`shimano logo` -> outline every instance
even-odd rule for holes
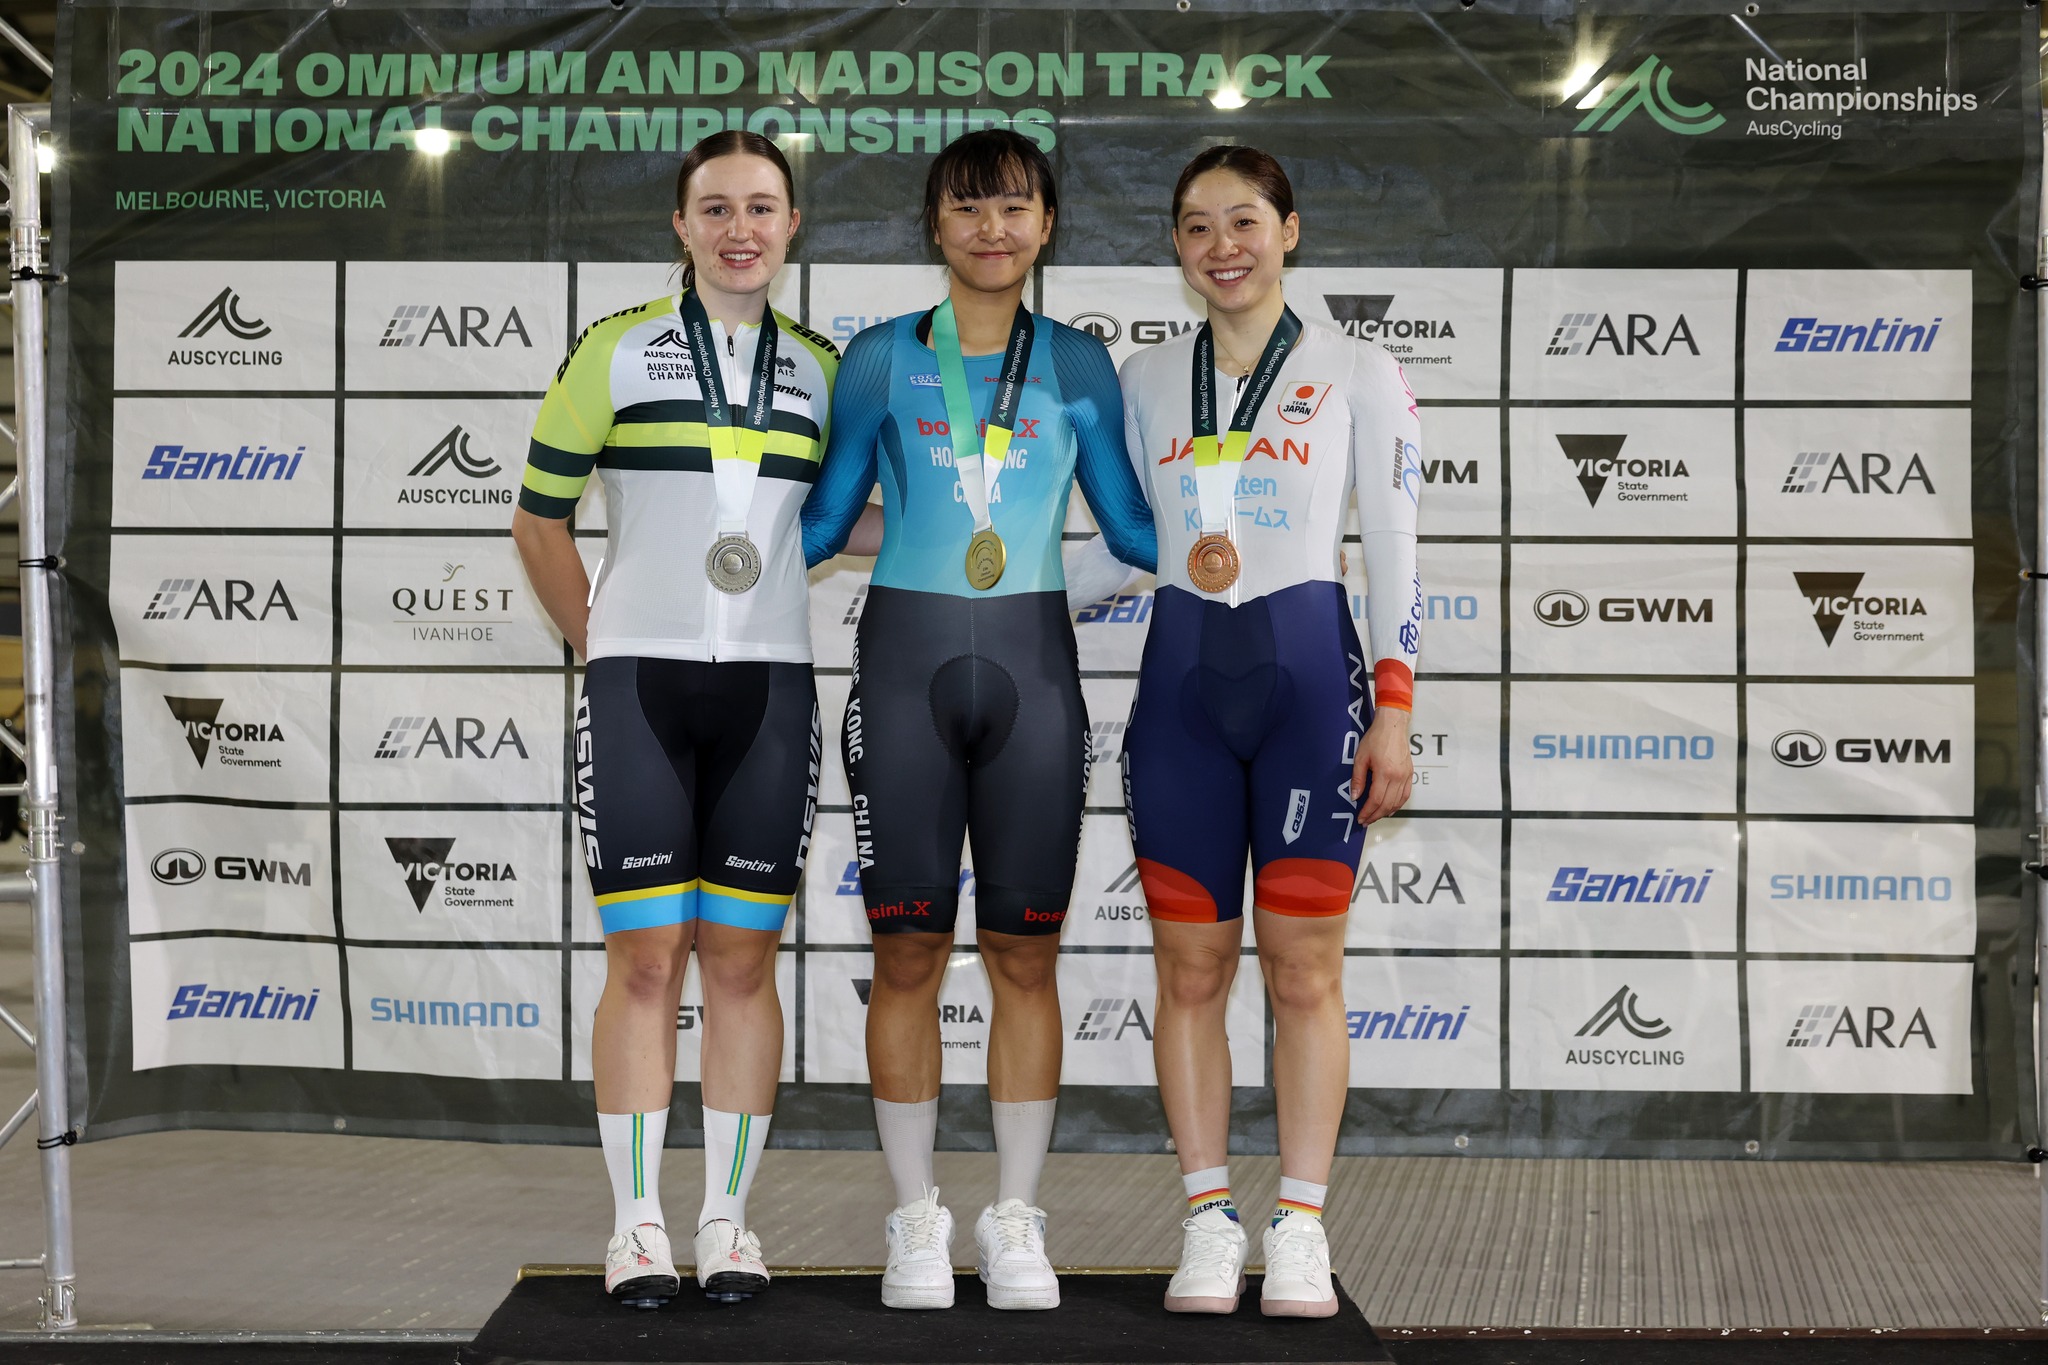
[[[542,1024],[539,1005],[529,1002],[422,1000],[376,996],[370,999],[370,1017],[373,1022],[407,1024],[428,1027],[534,1029]]]
[[[1533,758],[1542,759],[1605,761],[1709,761],[1714,758],[1716,746],[1714,736],[1699,734],[1537,734],[1532,737]]]
[[[1949,902],[1954,896],[1953,880],[1947,876],[1926,877],[1912,874],[1773,874],[1768,879],[1770,899],[1801,901],[1838,901]]]

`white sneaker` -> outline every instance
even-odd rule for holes
[[[1331,1280],[1328,1243],[1321,1219],[1303,1214],[1291,1214],[1265,1229],[1262,1239],[1266,1265],[1261,1297],[1261,1312],[1268,1316],[1328,1317],[1336,1313],[1338,1304]]]
[[[1059,1306],[1059,1283],[1044,1250],[1045,1212],[1012,1197],[982,1211],[975,1228],[978,1276],[987,1287],[987,1297],[990,1307],[1005,1310],[1044,1310]]]
[[[707,1296],[723,1302],[735,1302],[768,1289],[769,1274],[761,1259],[759,1242],[755,1235],[724,1219],[716,1219],[699,1229],[695,1239],[698,1285]]]
[[[607,1245],[605,1287],[608,1294],[635,1307],[655,1307],[676,1295],[680,1286],[667,1236],[661,1225],[645,1223],[613,1236]]]
[[[1183,1220],[1184,1240],[1178,1268],[1165,1292],[1164,1305],[1168,1312],[1234,1314],[1246,1282],[1244,1269],[1248,1255],[1248,1239],[1239,1222],[1213,1207]]]
[[[881,1292],[885,1306],[903,1309],[949,1309],[954,1303],[954,1278],[950,1248],[954,1225],[951,1213],[938,1202],[938,1190],[929,1188],[920,1199],[891,1211],[884,1224],[888,1251]]]

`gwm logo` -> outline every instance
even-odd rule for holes
[[[1680,102],[1670,92],[1672,69],[1652,54],[1600,101],[1573,130],[1578,133],[1614,131],[1640,107],[1666,131],[1691,136],[1713,132],[1727,121],[1706,102],[1691,106]]]
[[[1105,345],[1114,345],[1122,336],[1122,326],[1113,316],[1099,312],[1084,312],[1069,319],[1069,325],[1093,336]]]
[[[1614,993],[1573,1036],[1600,1036],[1615,1024],[1620,1023],[1630,1034],[1646,1040],[1661,1038],[1671,1033],[1671,1027],[1660,1019],[1644,1019],[1638,1010],[1639,996],[1625,985]]]
[[[240,340],[254,340],[270,334],[271,328],[263,319],[250,320],[241,316],[239,308],[240,299],[229,286],[225,288],[178,334],[180,338],[204,337],[216,327],[223,327]]]

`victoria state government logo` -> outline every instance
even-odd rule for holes
[[[1653,53],[1604,96],[1576,127],[1574,133],[1613,132],[1639,109],[1667,131],[1688,136],[1708,134],[1727,122],[1709,103],[1685,104],[1671,93],[1672,68]]]

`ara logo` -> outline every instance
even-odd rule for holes
[[[1617,326],[1611,313],[1584,311],[1562,313],[1544,353],[1549,357],[1592,356],[1604,349],[1615,357],[1642,355],[1662,358],[1682,343],[1693,357],[1701,354],[1686,317],[1681,313],[1666,332],[1653,314],[1627,313],[1621,326]]]
[[[490,310],[480,306],[458,305],[452,318],[448,309],[432,304],[401,304],[394,311],[378,343],[379,347],[426,347],[434,345],[450,348],[493,348],[505,345],[508,337],[517,337],[519,344],[530,348],[534,344],[515,306],[508,309],[502,321],[493,326]]]
[[[225,578],[218,589],[209,581],[201,578],[164,578],[143,611],[142,619],[146,621],[173,619],[187,620],[202,612],[217,622],[239,618],[254,622],[266,621],[274,610],[295,622],[299,619],[281,580],[274,580],[260,608],[253,609],[257,591],[255,584],[246,580]]]
[[[1336,295],[1324,294],[1323,298],[1333,320],[1347,336],[1380,342],[1389,339],[1457,339],[1450,320],[1429,320],[1390,316],[1395,295]]]
[[[1090,762],[1113,761],[1121,755],[1127,722],[1122,720],[1101,720],[1092,722],[1088,734]]]
[[[1068,325],[1089,334],[1107,346],[1114,345],[1122,337],[1122,326],[1113,316],[1100,312],[1083,312],[1070,319]]]
[[[1918,452],[1910,456],[1903,470],[1894,475],[1892,457],[1878,452],[1861,453],[1858,465],[1852,465],[1848,456],[1839,452],[1814,451],[1797,453],[1779,492],[1790,495],[1834,492],[1839,487],[1855,495],[1879,494],[1897,496],[1917,484],[1922,492],[1932,496],[1937,492]],[[1898,487],[1890,486],[1894,478]]]
[[[1442,863],[1434,874],[1428,874],[1425,864],[1400,861],[1391,862],[1383,867],[1368,859],[1362,862],[1361,871],[1352,899],[1357,900],[1369,892],[1383,905],[1402,904],[1433,905],[1440,896],[1460,905],[1467,903],[1454,872],[1447,861]]]
[[[268,335],[272,329],[263,319],[247,319],[242,315],[239,297],[230,286],[222,289],[177,335],[181,338],[203,338],[219,326],[240,340],[255,340]]]
[[[311,887],[311,863],[291,864],[287,862],[239,855],[223,855],[215,858],[212,865],[215,878],[226,882],[249,881]],[[151,876],[160,883],[172,886],[190,885],[206,875],[206,860],[194,850],[180,848],[162,851],[151,861]]]
[[[1121,1041],[1126,1032],[1136,1030],[1147,1043],[1153,1040],[1152,1030],[1139,1002],[1131,997],[1093,998],[1083,1014],[1073,1036],[1076,1041]]]
[[[1593,107],[1574,129],[1574,133],[1611,132],[1620,126],[1639,108],[1666,131],[1693,137],[1711,132],[1727,121],[1707,102],[1686,105],[1671,92],[1672,68],[1652,53]]]
[[[1879,1046],[1890,1049],[1909,1047],[1917,1037],[1924,1050],[1935,1050],[1937,1045],[1923,1011],[1917,1007],[1894,1041],[1891,1031],[1899,1026],[1896,1011],[1884,1006],[1865,1006],[1862,1012],[1862,1028],[1858,1028],[1856,1007],[1831,1003],[1803,1005],[1786,1041],[1787,1048],[1831,1048],[1839,1044],[1857,1049]]]
[[[408,471],[408,477],[430,477],[452,462],[458,472],[472,479],[487,478],[502,472],[502,466],[491,457],[474,455],[470,448],[471,435],[458,423]]]
[[[250,758],[241,745],[249,743],[280,743],[283,739],[281,728],[273,723],[222,722],[218,719],[224,699],[167,696],[163,697],[177,724],[181,727],[198,766],[203,768],[216,742],[221,741],[221,766],[280,767],[282,760]]]
[[[1931,744],[1923,738],[1889,738],[1853,737],[1836,740],[1831,749],[1836,762],[1851,764],[1948,764],[1952,762],[1952,741],[1945,738]],[[1774,737],[1771,744],[1772,756],[1782,765],[1794,768],[1810,768],[1822,762],[1830,754],[1830,746],[1821,736],[1807,730],[1787,730]]]
[[[1616,502],[1685,502],[1690,496],[1682,491],[1653,491],[1647,480],[1689,478],[1690,473],[1683,459],[1622,459],[1620,453],[1627,440],[1626,434],[1582,434],[1558,433],[1557,440],[1591,506],[1596,506],[1611,477],[1616,482]]]
[[[514,720],[508,717],[491,741],[488,754],[483,744],[490,727],[481,718],[458,716],[445,723],[439,716],[404,715],[392,717],[373,752],[376,759],[420,758],[431,752],[445,759],[495,759],[509,747],[522,759],[530,758]]]
[[[1895,618],[1928,615],[1924,603],[1919,597],[1857,596],[1864,574],[1860,572],[1794,572],[1795,581],[1812,606],[1814,622],[1826,645],[1831,646],[1844,619],[1852,615],[1861,618]],[[1878,641],[1916,641],[1924,639],[1924,632],[1898,632],[1883,630],[1883,619],[1857,620],[1854,639]]]
[[[151,876],[159,883],[171,886],[190,885],[205,876],[205,862],[202,856],[194,850],[178,848],[161,851],[150,863]]]
[[[1639,1011],[1639,996],[1624,984],[1575,1032],[1575,1037],[1602,1037],[1615,1023],[1620,1023],[1627,1032],[1641,1039],[1652,1040],[1666,1036],[1673,1030],[1662,1019],[1645,1019]]]

